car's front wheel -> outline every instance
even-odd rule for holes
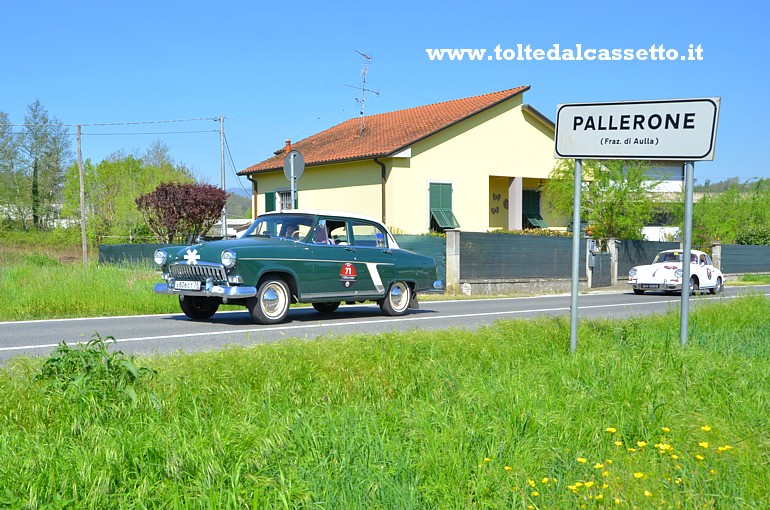
[[[723,282],[721,277],[718,277],[716,281],[716,285],[714,287],[710,289],[710,293],[713,294],[722,293],[724,289],[724,287]]]
[[[263,324],[276,324],[284,321],[288,314],[291,301],[290,293],[288,285],[281,279],[277,278],[270,278],[261,283],[258,289],[257,295],[247,301],[247,306],[252,318],[256,323]]]
[[[181,309],[185,315],[194,320],[204,320],[209,318],[215,314],[218,309],[220,302],[218,299],[198,296],[179,296],[179,301]]]
[[[412,294],[411,289],[407,283],[399,281],[393,283],[384,299],[379,302],[380,308],[385,315],[394,316],[404,315],[408,310]]]
[[[319,302],[317,303],[312,303],[313,308],[317,311],[321,313],[332,313],[337,310],[340,305],[340,302]]]

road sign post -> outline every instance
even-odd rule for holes
[[[303,156],[297,150],[291,150],[284,159],[284,173],[286,177],[290,181],[291,197],[291,205],[292,209],[296,209],[298,204],[297,197],[297,182],[303,174],[305,165]]]
[[[575,353],[577,345],[578,298],[579,252],[580,201],[581,189],[581,164],[583,159],[661,160],[685,162],[685,221],[683,237],[683,266],[680,327],[680,345],[686,345],[688,334],[690,260],[692,219],[692,191],[694,180],[694,161],[714,160],[717,125],[721,98],[707,98],[596,103],[565,104],[558,105],[555,139],[555,158],[575,158],[575,183],[574,196],[571,327],[570,350]]]

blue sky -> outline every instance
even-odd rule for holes
[[[380,93],[366,95],[367,115],[529,85],[524,101],[554,120],[557,103],[720,96],[722,100],[714,162],[695,163],[696,181],[770,177],[770,167],[761,151],[768,143],[770,110],[766,96],[770,67],[768,26],[770,4],[763,2],[573,2],[569,3],[488,1],[402,2],[299,2],[135,0],[130,2],[31,0],[5,3],[0,20],[2,31],[0,106],[13,123],[22,123],[27,105],[37,99],[63,124],[115,123],[225,117],[226,138],[237,171],[271,156],[288,138],[297,141],[359,114],[358,97],[363,59],[355,50],[371,55],[367,87]],[[179,123],[83,127],[83,157],[98,161],[118,150],[143,152],[154,139],[170,145],[173,157],[210,183],[220,184],[219,123],[212,120]],[[683,52],[692,44],[703,47],[703,61],[430,61],[425,48],[516,48],[517,43],[543,49],[573,47],[645,49],[657,44]],[[235,186],[234,168],[227,157],[227,188]]]

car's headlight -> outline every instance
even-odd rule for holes
[[[230,269],[235,266],[237,258],[235,252],[229,249],[225,249],[221,254],[221,261],[225,268]]]
[[[628,274],[630,275],[628,276],[632,278],[636,277],[637,273],[637,268],[635,267],[631,269]]]
[[[681,278],[683,275],[683,270],[681,269],[676,269],[675,271],[675,275],[677,278]]]
[[[159,266],[164,266],[168,260],[168,255],[165,250],[161,249],[159,249],[154,252],[154,262]]]

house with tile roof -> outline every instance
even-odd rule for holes
[[[238,172],[252,181],[253,209],[256,214],[291,207],[290,184],[283,172],[284,157],[291,150],[300,151],[305,163],[304,173],[297,183],[299,207],[348,210],[379,218],[397,233],[419,234],[453,228],[469,231],[542,227],[560,221],[541,208],[539,188],[554,167],[554,123],[523,100],[530,86],[522,86],[496,92],[391,112],[351,119],[295,143],[289,143],[272,157]]]

